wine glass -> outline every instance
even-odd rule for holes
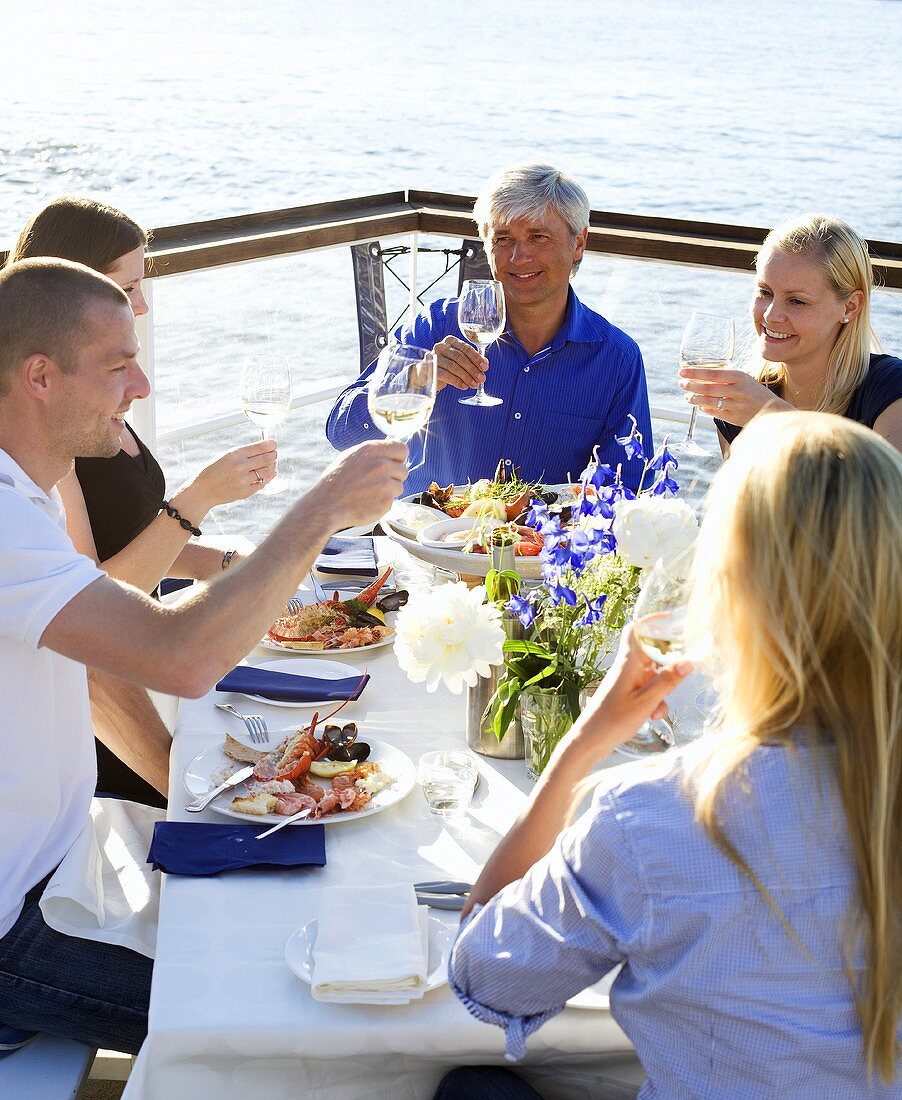
[[[477,347],[481,354],[487,356],[488,345],[498,338],[504,330],[506,314],[503,286],[499,280],[466,280],[463,284],[462,291],[458,301],[458,323],[463,336]],[[458,399],[463,404],[486,407],[503,403],[503,399],[485,393],[484,384],[480,383],[473,396]]]
[[[271,438],[271,430],[285,418],[290,410],[292,394],[290,366],[285,358],[267,354],[255,354],[248,358],[243,367],[240,385],[240,398],[244,414],[261,429],[263,440]],[[284,479],[274,478],[260,493],[267,495],[279,493],[285,486]]]
[[[692,551],[688,550],[668,561],[659,558],[650,571],[638,596],[633,615],[633,627],[637,641],[642,649],[658,666],[667,668],[692,657],[687,652],[686,625]],[[673,720],[669,719],[649,719],[621,749],[636,755],[658,752],[676,743]]]
[[[368,408],[376,426],[389,438],[406,442],[427,425],[434,406],[437,382],[437,357],[433,351],[409,345],[391,343],[381,351],[373,374],[368,385]],[[408,471],[417,468],[424,460],[412,465],[408,456],[407,465]]]
[[[680,367],[726,368],[731,364],[734,348],[734,324],[732,319],[693,310],[682,337],[679,355]],[[694,404],[686,437],[675,444],[670,444],[670,451],[704,457],[710,456],[711,452],[696,442],[693,437],[699,408]]]

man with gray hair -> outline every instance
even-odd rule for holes
[[[133,400],[147,393],[147,380],[137,362],[138,346],[129,299],[112,280],[66,260],[17,261],[0,272],[0,698],[3,702],[3,765],[0,769],[0,1024],[27,1030],[39,1030],[134,1054],[146,1033],[151,960],[112,939],[100,943],[59,933],[43,917],[40,902],[55,869],[90,827],[96,763],[85,665],[175,696],[199,697],[250,651],[285,606],[331,533],[337,528],[375,521],[390,505],[404,483],[406,448],[398,443],[369,443],[341,457],[287,513],[254,553],[178,605],[164,607],[133,586],[117,582],[76,551],[67,534],[57,483],[71,468],[75,456],[97,457],[118,454],[124,416]]]
[[[491,346],[488,359],[464,339],[457,322],[457,298],[434,301],[426,311],[394,332],[395,341],[436,350],[438,362],[438,392],[422,455],[423,443],[411,442],[415,465],[405,483],[406,492],[422,491],[433,481],[458,484],[492,476],[499,460],[519,468],[523,479],[559,483],[579,475],[597,445],[600,461],[622,466],[624,482],[635,490],[643,466],[640,459],[627,460],[613,437],[628,434],[632,414],[650,454],[652,441],[646,380],[640,350],[631,338],[580,302],[570,284],[586,249],[590,205],[584,190],[573,179],[548,165],[526,165],[504,170],[486,182],[473,211],[494,277],[502,282],[508,315],[504,334]],[[376,363],[372,364],[340,395],[327,420],[326,435],[338,450],[381,435],[368,414],[366,388]],[[460,394],[483,382],[504,403],[488,407],[460,404]]]

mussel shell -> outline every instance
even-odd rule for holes
[[[356,625],[383,626],[385,625],[383,621],[369,612],[360,610],[354,617],[354,621]]]
[[[327,753],[327,758],[334,761],[347,762],[355,761],[360,762],[364,761],[369,757],[371,750],[371,746],[363,742],[356,742],[352,744],[337,746]]]
[[[400,590],[389,593],[377,601],[376,607],[385,612],[392,612],[397,610],[408,602],[409,598],[409,592],[405,590]]]

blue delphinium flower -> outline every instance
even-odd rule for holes
[[[593,624],[597,622],[602,618],[603,612],[603,606],[607,598],[607,594],[603,594],[594,600],[586,598],[587,610],[583,616],[577,621],[577,625],[583,626]]]
[[[664,471],[669,464],[676,470],[680,467],[677,458],[668,450],[667,443],[669,436],[667,436],[661,450],[653,459],[649,465],[649,469],[655,471]]]
[[[628,461],[637,458],[645,462],[645,456],[642,447],[643,440],[641,434],[638,430],[637,421],[631,414],[627,414],[632,423],[632,427],[629,433],[624,436],[615,437],[615,441],[623,447]]]
[[[651,490],[652,495],[661,495],[669,491],[672,495],[677,495],[679,490],[679,485],[673,478],[669,476],[669,466],[664,471],[663,475],[656,480]]]
[[[535,619],[535,610],[532,604],[527,598],[518,595],[512,597],[507,606],[512,613],[516,614],[524,628],[529,629],[532,625]]]
[[[573,589],[562,583],[558,579],[553,582],[546,582],[549,594],[555,607],[562,602],[570,606],[575,606],[577,602],[577,594]]]

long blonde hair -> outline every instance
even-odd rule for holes
[[[836,776],[857,873],[858,895],[849,913],[862,915],[856,932],[851,926],[843,945],[868,1068],[890,1083],[898,1069],[897,1031],[902,1013],[902,551],[902,456],[877,434],[841,417],[808,412],[761,416],[744,430],[731,455],[714,480],[699,541],[690,619],[713,636],[720,663],[716,678],[724,701],[723,732],[701,756],[691,777],[697,818],[717,844],[775,904],[744,859],[728,839],[718,816],[724,785],[763,742],[790,742],[793,725],[807,726],[817,761],[830,768],[826,745],[835,747]],[[858,943],[864,947],[865,970],[853,975],[851,960]]]
[[[757,265],[768,252],[778,251],[803,256],[820,265],[829,285],[840,300],[848,297],[857,290],[863,293],[862,309],[840,331],[829,357],[827,373],[819,394],[816,410],[844,414],[856,389],[867,374],[873,337],[870,318],[870,298],[874,277],[866,242],[845,222],[825,214],[809,214],[780,224],[768,234],[756,259]],[[781,386],[787,381],[784,364],[764,361],[758,370],[758,380],[767,385]]]

